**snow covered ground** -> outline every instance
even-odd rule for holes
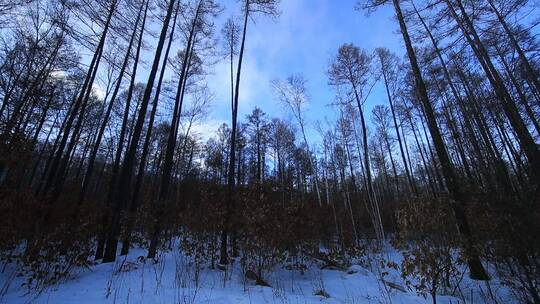
[[[206,268],[199,272],[198,283],[191,259],[181,254],[178,250],[163,254],[157,263],[140,258],[146,255],[146,250],[132,250],[128,257],[120,257],[116,263],[99,264],[90,269],[78,270],[69,280],[46,289],[39,293],[21,287],[22,278],[12,278],[13,270],[8,266],[0,276],[0,303],[49,303],[53,304],[74,303],[84,304],[89,303],[187,303],[291,303],[295,304],[324,303],[345,303],[349,304],[380,303],[406,304],[411,303],[432,303],[430,298],[425,298],[406,288],[397,271],[384,269],[389,272],[382,281],[376,270],[372,272],[358,265],[353,265],[347,271],[330,269],[320,270],[315,264],[303,274],[279,267],[265,278],[272,287],[255,286],[253,281],[246,279],[237,263],[233,264],[229,272]],[[485,303],[485,283],[476,283],[464,278],[460,296],[437,296],[437,303],[466,303]],[[491,290],[497,294],[501,303],[509,303],[509,299],[504,299],[505,289],[491,282]],[[399,263],[400,253],[389,249],[384,255]]]

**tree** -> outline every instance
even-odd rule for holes
[[[260,185],[264,179],[265,163],[266,145],[268,133],[268,124],[267,120],[266,115],[260,108],[256,107],[251,114],[247,116],[248,123],[247,128],[250,138],[249,140],[252,145],[252,149],[255,156],[256,169],[254,174],[256,182]]]
[[[237,125],[237,121],[239,97],[241,74],[242,65],[245,48],[248,22],[249,18],[257,14],[276,16],[278,15],[277,7],[279,0],[242,0],[243,20],[243,25],[237,69],[234,96],[234,101],[232,105],[232,130],[230,144],[230,154],[228,176],[228,196],[222,233],[221,237],[220,254],[220,265],[228,265],[227,243],[229,227],[232,216],[232,210],[234,207],[235,185],[235,167],[236,159],[235,155],[236,147]]]
[[[113,202],[113,216],[111,219],[110,231],[108,232],[107,241],[103,262],[113,262],[116,258],[116,254],[118,237],[120,230],[120,212],[127,204],[131,189],[131,184],[135,161],[135,155],[137,151],[140,138],[149,102],[158,68],[161,55],[167,32],[176,0],[170,0],[158,43],[152,66],[141,103],[133,133],[131,137],[131,141],[123,161],[118,180],[118,187],[115,192]]]
[[[144,2],[142,2],[139,9],[135,23],[133,32],[130,38],[125,57],[119,72],[114,91],[109,101],[109,104],[103,116],[101,125],[94,143],[94,147],[90,155],[85,175],[83,179],[83,184],[80,191],[78,202],[79,205],[83,202],[88,186],[90,182],[94,167],[96,157],[107,125],[118,93],[119,93],[123,77],[128,66],[132,45],[134,42],[144,5]],[[141,44],[139,43],[139,49]]]
[[[412,172],[409,167],[404,150],[398,123],[394,104],[395,102],[396,92],[398,88],[398,75],[397,69],[399,68],[400,64],[396,56],[388,51],[387,49],[381,48],[377,48],[375,52],[380,64],[380,73],[383,78],[389,104],[392,115],[393,124],[400,150],[400,153],[410,189],[416,194],[418,193]]]
[[[473,279],[486,280],[489,278],[478,256],[472,236],[472,233],[465,213],[466,199],[459,184],[452,165],[446,150],[435,116],[432,104],[430,102],[426,87],[409,34],[405,20],[401,9],[400,0],[393,0],[392,2],[395,12],[405,44],[409,60],[414,77],[416,90],[426,116],[428,125],[442,170],[449,193],[453,202],[451,203],[459,232],[464,239],[464,247],[471,276]],[[382,3],[373,3],[374,6],[382,4],[386,1]]]
[[[360,120],[362,129],[364,170],[366,170],[366,186],[370,205],[369,212],[372,218],[372,222],[378,239],[381,240],[385,239],[378,203],[376,199],[373,187],[371,168],[369,158],[369,150],[367,128],[364,115],[363,106],[378,78],[378,75],[372,75],[374,71],[372,68],[372,56],[368,55],[361,49],[351,44],[344,44],[339,49],[337,55],[331,64],[328,71],[329,84],[337,87],[346,86],[352,95],[357,104],[360,115]]]
[[[196,57],[195,48],[195,44],[197,41],[197,36],[204,36],[211,32],[212,23],[208,19],[216,16],[218,7],[212,0],[199,0],[194,8],[194,12],[188,21],[190,26],[186,46],[183,52],[183,56],[181,70],[176,93],[170,132],[168,138],[159,193],[155,222],[155,231],[152,233],[151,242],[148,254],[148,258],[154,258],[156,254],[158,237],[160,230],[159,225],[163,211],[163,205],[168,198],[170,184],[172,176],[173,156],[175,150],[179,124],[187,81],[191,69]]]
[[[308,102],[309,98],[306,88],[306,80],[302,74],[289,76],[285,81],[274,80],[272,84],[280,101],[287,106],[295,118],[300,129],[305,146],[308,154],[312,153],[306,135],[306,130],[305,108]],[[320,189],[317,174],[317,166],[314,161],[313,156],[309,155],[309,160],[310,166],[314,173],[313,180],[317,197],[317,201],[320,207],[322,205],[321,200]]]

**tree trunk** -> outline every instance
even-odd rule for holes
[[[494,89],[495,93],[502,105],[503,110],[516,134],[517,138],[529,161],[530,168],[529,171],[534,178],[534,184],[540,184],[540,152],[534,140],[523,121],[515,104],[508,92],[497,70],[494,66],[489,56],[463,6],[461,0],[456,0],[456,3],[461,13],[463,21],[460,19],[449,0],[445,0],[449,11],[459,26],[477,58],[484,70],[487,77]]]
[[[147,131],[139,165],[138,171],[135,183],[133,196],[129,208],[129,212],[126,225],[126,234],[122,243],[121,255],[127,255],[130,246],[131,234],[134,225],[135,217],[139,202],[139,197],[145,173],[146,161],[149,151],[149,147],[156,113],[163,80],[166,69],[169,54],[172,43],[174,39],[178,9],[177,6],[169,39],[162,63],[162,67],[158,81],[150,115],[150,119],[148,124]]]
[[[232,217],[233,210],[235,203],[236,188],[235,185],[235,159],[237,127],[237,119],[241,71],[246,39],[247,28],[249,15],[249,10],[250,0],[245,0],[243,30],[237,69],[233,108],[232,115],[232,122],[229,165],[228,180],[228,196],[226,206],[225,216],[223,220],[223,226],[220,243],[220,265],[226,265],[229,263],[227,248],[228,231]]]
[[[109,121],[109,119],[114,103],[119,92],[124,74],[129,62],[132,45],[136,36],[141,14],[145,3],[141,3],[131,37],[127,48],[125,57],[119,73],[116,85],[108,105],[98,132],[98,134],[89,158],[87,167],[78,199],[77,203],[82,204],[92,176],[95,162],[106,127]]]
[[[415,79],[416,88],[421,102],[424,108],[430,131],[438,156],[449,193],[452,200],[451,206],[452,206],[456,220],[457,227],[460,234],[464,239],[464,248],[465,254],[471,275],[472,279],[487,280],[489,278],[479,258],[466,216],[465,209],[466,202],[450,162],[439,128],[438,128],[433,108],[429,100],[425,84],[418,65],[415,52],[412,45],[404,18],[400,6],[399,0],[393,0],[393,4],[403,37],[411,66]]]
[[[125,156],[121,171],[120,171],[118,188],[114,196],[111,226],[108,233],[107,242],[103,262],[111,262],[115,260],[119,233],[121,228],[120,217],[120,212],[126,205],[130,195],[131,189],[131,185],[135,163],[136,154],[149,102],[160,61],[162,51],[173,10],[176,0],[171,0],[169,4],[157,46],[155,55],[142,100],[134,130],[130,144]]]

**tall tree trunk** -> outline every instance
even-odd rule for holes
[[[232,115],[232,123],[231,134],[229,167],[228,178],[228,196],[226,206],[225,216],[223,220],[223,226],[220,243],[220,265],[227,265],[229,261],[227,249],[228,231],[229,231],[233,213],[233,209],[235,205],[236,186],[235,185],[235,159],[237,128],[237,122],[238,106],[242,64],[245,46],[249,13],[250,0],[245,0],[244,15],[243,30],[238,62],[234,97],[234,101]]]
[[[386,68],[382,61],[382,58],[380,58],[381,62],[381,66],[383,78],[388,100],[390,106],[394,127],[396,134],[400,150],[400,153],[406,174],[410,190],[416,195],[418,195],[418,191],[415,184],[413,182],[410,170],[405,155],[402,141],[398,126],[394,105],[393,99],[389,89],[389,87]]]
[[[126,205],[130,196],[132,180],[136,154],[145,119],[146,113],[153,88],[166,36],[173,10],[176,0],[170,0],[165,18],[163,24],[152,66],[141,103],[129,148],[126,153],[125,158],[120,173],[118,181],[118,188],[114,196],[111,223],[107,238],[107,242],[103,262],[113,262],[116,258],[116,254],[118,241],[118,237],[121,228],[120,217],[120,212]]]
[[[128,65],[132,46],[135,39],[141,14],[144,7],[144,3],[141,3],[131,37],[127,48],[125,57],[119,73],[116,85],[106,110],[101,123],[94,146],[89,157],[88,163],[82,186],[79,195],[77,203],[79,204],[83,203],[85,195],[89,185],[93,171],[95,162],[106,127],[108,124],[110,115],[118,93],[119,93],[123,77],[126,69]]]
[[[430,29],[425,22],[423,18],[417,9],[413,1],[412,4],[415,12],[424,28],[434,48],[436,54],[438,58],[441,65],[444,76],[451,90],[452,94],[457,102],[459,108],[462,113],[465,127],[469,139],[468,141],[472,146],[477,158],[480,163],[480,168],[484,168],[488,165],[485,162],[473,128],[464,102],[455,85],[452,79],[448,70],[446,62],[443,58],[442,53]],[[484,172],[484,176],[488,179],[490,174],[485,174],[486,170],[482,169]]]
[[[508,92],[497,70],[493,64],[464,7],[461,0],[455,0],[461,14],[461,19],[457,14],[450,0],[444,0],[447,6],[449,11],[461,29],[466,39],[473,50],[474,53],[483,68],[488,79],[494,89],[496,95],[500,101],[505,114],[516,134],[517,138],[529,161],[530,168],[529,172],[534,178],[534,184],[540,185],[540,152],[534,140],[522,119],[514,102]]]
[[[202,1],[199,1],[194,18],[193,18],[188,40],[184,52],[181,74],[178,83],[172,120],[167,142],[165,156],[158,197],[155,208],[156,209],[153,230],[151,233],[150,247],[148,253],[148,258],[154,258],[157,252],[162,216],[164,212],[164,206],[169,196],[169,190],[172,177],[174,150],[175,151],[177,136],[177,132],[179,125],[179,121],[183,105],[184,91],[188,76],[188,71],[191,59],[191,55],[193,51],[195,35],[195,27],[198,22]],[[175,20],[173,24],[177,21]]]
[[[152,136],[152,132],[160,94],[163,80],[167,65],[168,58],[171,46],[174,39],[174,34],[176,26],[177,16],[179,7],[177,7],[173,21],[173,23],[166,51],[162,62],[162,66],[156,89],[155,95],[154,97],[145,139],[142,152],[137,175],[135,183],[133,196],[129,208],[129,212],[126,225],[126,233],[122,244],[121,255],[125,255],[129,252],[131,237],[131,232],[133,228],[135,217],[139,202],[139,197],[145,173],[146,163],[146,159],[148,155],[150,142]]]
[[[107,238],[107,234],[113,224],[110,220],[112,211],[110,208],[113,202],[116,191],[118,191],[119,181],[120,167],[122,159],[122,155],[124,148],[126,135],[128,131],[129,117],[131,101],[132,101],[140,55],[146,22],[149,1],[146,1],[142,26],[140,31],[134,60],[132,70],[130,82],[127,93],[124,109],[122,124],[119,137],[118,144],[112,166],[111,179],[110,178],[107,194],[105,198],[105,209],[100,220],[102,232],[99,233],[95,259],[99,259],[103,258]],[[132,116],[136,117],[136,113]]]
[[[68,143],[68,139],[74,122],[78,116],[80,122],[87,103],[88,92],[92,89],[93,80],[100,62],[107,34],[109,30],[109,26],[116,9],[116,1],[112,1],[101,37],[93,57],[84,82],[82,87],[70,113],[65,125],[63,134],[54,158],[51,165],[43,190],[46,192],[51,190],[51,186],[55,185],[49,202],[53,204],[59,194],[64,173],[63,171],[67,165],[67,159],[71,151],[68,151],[64,157],[65,148]],[[70,147],[74,146],[73,135],[70,143]]]
[[[362,130],[364,164],[365,170],[365,175],[367,182],[367,188],[368,198],[370,205],[371,215],[375,231],[377,235],[378,240],[381,241],[385,239],[383,226],[382,223],[377,199],[373,190],[373,185],[369,157],[369,152],[367,130],[362,106],[360,98],[355,84],[352,82],[353,90],[359,111]]]
[[[519,100],[524,109],[533,125],[535,129],[537,134],[540,135],[540,124],[533,109],[531,107],[523,90],[517,80],[513,74],[508,62],[502,53],[502,52],[498,46],[495,46],[496,50],[501,63],[502,63],[505,70],[507,76],[514,87],[519,98]]]
[[[415,80],[416,88],[424,109],[430,131],[441,166],[442,170],[452,201],[451,205],[453,209],[459,233],[464,239],[464,246],[465,254],[471,275],[473,279],[485,280],[489,279],[488,275],[483,266],[480,260],[465,212],[466,200],[461,190],[448,156],[439,128],[437,124],[432,104],[430,103],[426,88],[409,35],[405,21],[400,6],[399,0],[393,0],[393,4],[400,27]]]
[[[524,66],[526,71],[527,77],[538,94],[540,94],[540,82],[538,78],[538,73],[535,71],[522,48],[520,46],[514,34],[507,23],[503,15],[497,9],[492,0],[487,0],[488,5],[489,4],[509,39],[511,44],[518,54],[521,61]]]

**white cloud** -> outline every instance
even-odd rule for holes
[[[201,138],[203,142],[205,142],[216,135],[216,132],[221,125],[222,125],[223,121],[217,119],[209,118],[211,119],[207,119],[203,122],[199,122],[192,126],[192,131],[191,129],[192,134],[197,134]]]
[[[106,92],[100,85],[94,83],[92,87],[92,92],[101,100],[103,100],[105,98]]]

